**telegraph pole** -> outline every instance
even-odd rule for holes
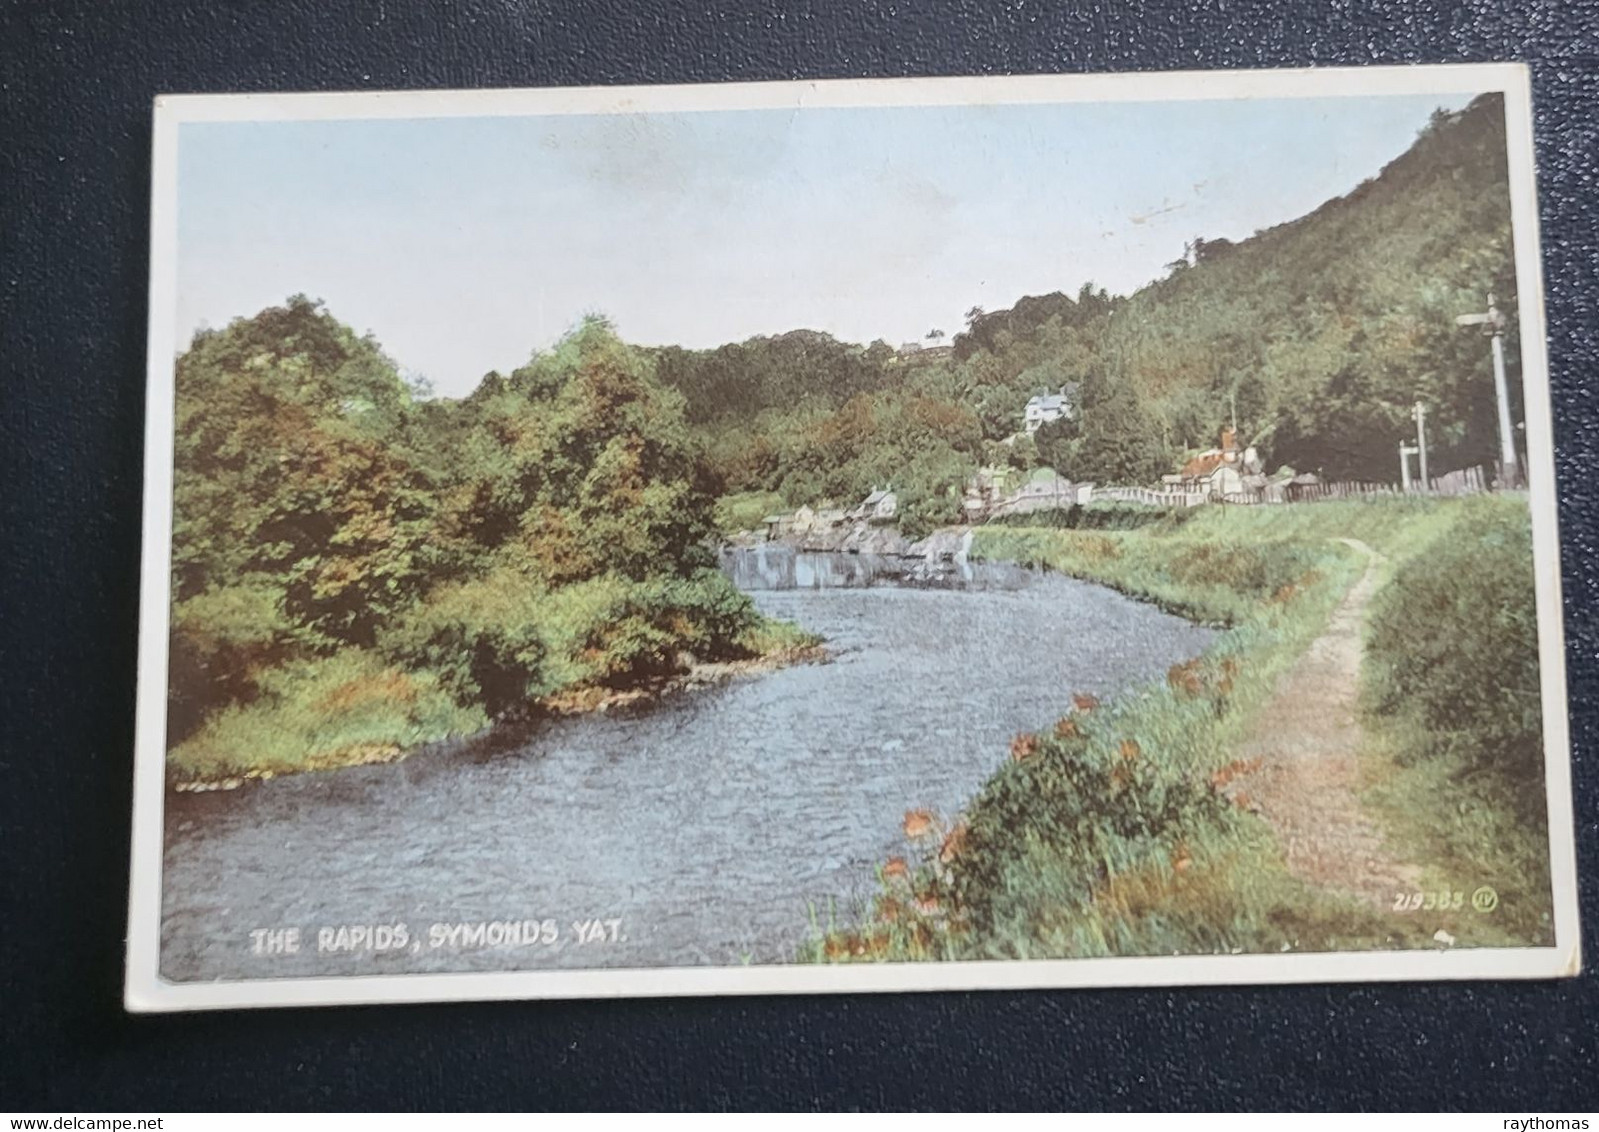
[[[1511,419],[1505,370],[1502,337],[1506,319],[1496,306],[1494,294],[1489,293],[1487,312],[1457,316],[1456,323],[1461,326],[1483,325],[1491,336],[1492,353],[1500,445],[1501,478],[1505,486],[1519,483],[1520,476]]]
[[[1425,429],[1425,406],[1420,400],[1414,404],[1412,415],[1417,428],[1415,450],[1418,456],[1421,491],[1430,491],[1430,479],[1428,473],[1428,468]]]

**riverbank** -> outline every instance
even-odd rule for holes
[[[265,788],[169,798],[164,896],[163,974],[174,981],[347,974],[372,967],[373,955],[325,953],[257,956],[235,944],[253,924],[391,923],[409,913],[452,922],[599,915],[621,917],[621,938],[602,948],[434,950],[375,958],[392,973],[587,968],[729,967],[790,962],[809,934],[808,906],[846,908],[876,882],[873,864],[893,853],[906,795],[943,812],[962,806],[994,771],[995,755],[1062,681],[1109,696],[1161,676],[1171,664],[1206,648],[1214,634],[1098,586],[1034,571],[1017,587],[983,585],[984,571],[1020,572],[979,563],[971,587],[815,586],[750,591],[759,614],[799,625],[827,639],[828,663],[799,664],[634,706],[507,725],[470,740],[429,745],[397,765],[282,779]]]
[[[268,687],[268,700],[229,710],[215,725],[168,752],[168,787],[181,793],[238,789],[248,783],[302,773],[397,762],[432,743],[479,734],[496,724],[481,707],[462,707],[446,696],[435,673],[388,666],[379,658],[349,650],[308,671],[290,671],[282,687]],[[590,683],[571,686],[529,702],[518,719],[598,713],[749,678],[794,665],[826,662],[829,653],[820,638],[791,624],[767,618],[745,633],[739,642],[745,657],[705,662],[686,655],[677,658],[677,671],[619,688]]]
[[[1172,667],[1165,680],[1099,705],[1062,687],[1057,720],[1011,741],[1010,759],[960,816],[907,814],[908,851],[887,863],[870,917],[848,930],[827,933],[806,950],[810,960],[1022,958],[1320,950],[1541,942],[1549,929],[1547,866],[1536,805],[1542,772],[1495,766],[1489,747],[1537,748],[1536,635],[1522,630],[1533,602],[1525,500],[1496,496],[1473,500],[1398,500],[1266,508],[1219,508],[1130,531],[980,529],[973,554],[1050,567],[1227,629],[1204,655]],[[1496,917],[1451,910],[1400,914],[1294,872],[1284,844],[1243,783],[1261,768],[1244,755],[1291,669],[1318,639],[1367,567],[1366,556],[1340,539],[1360,539],[1380,553],[1358,689],[1361,721],[1368,730],[1352,785],[1400,856],[1431,865],[1473,855],[1468,872],[1422,868],[1420,882],[1470,892],[1491,876],[1516,893],[1517,909]],[[1500,726],[1474,718],[1440,743],[1435,733],[1451,694],[1485,685],[1482,656],[1496,656],[1507,673],[1493,708],[1510,721]],[[1442,617],[1417,625],[1416,608],[1440,609],[1439,584],[1460,591]],[[1418,717],[1418,670],[1437,710]],[[1497,843],[1476,840],[1487,829],[1501,836]]]

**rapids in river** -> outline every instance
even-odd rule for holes
[[[927,567],[848,554],[804,554],[774,546],[723,552],[723,569],[771,616],[792,620],[826,638],[830,658],[596,714],[556,719],[428,748],[402,762],[276,779],[231,792],[169,796],[163,895],[162,975],[176,981],[321,975],[788,962],[817,925],[850,921],[874,890],[876,867],[907,848],[901,820],[914,807],[953,817],[1004,761],[1014,733],[1046,727],[1069,709],[1073,691],[1111,696],[1205,650],[1213,632],[1091,584],[1008,565],[952,561]]]

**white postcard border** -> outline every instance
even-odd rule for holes
[[[130,1011],[508,999],[859,992],[1555,977],[1579,972],[1580,955],[1552,427],[1534,174],[1530,76],[1524,64],[1500,64],[870,80],[501,90],[160,96],[154,106],[146,448],[133,820],[125,1004]],[[1555,938],[1554,947],[920,963],[559,970],[448,974],[366,975],[172,983],[159,975],[174,424],[178,131],[187,122],[459,117],[841,107],[1118,101],[1127,102],[1494,92],[1504,93],[1537,594]]]

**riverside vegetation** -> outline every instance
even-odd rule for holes
[[[1206,655],[1173,667],[1166,680],[1101,706],[1061,688],[1059,721],[1037,733],[1016,736],[1007,763],[959,818],[910,811],[905,830],[923,853],[888,861],[874,905],[861,924],[822,932],[806,955],[815,960],[1029,958],[1427,946],[1440,926],[1467,945],[1547,944],[1552,940],[1529,510],[1521,497],[1483,497],[1465,500],[1393,500],[1175,512],[1134,530],[982,529],[974,553],[1042,565],[1228,628]],[[1491,918],[1465,909],[1408,919],[1303,883],[1285,867],[1284,848],[1228,783],[1251,770],[1233,757],[1286,669],[1304,652],[1367,563],[1343,538],[1361,539],[1382,554],[1380,588],[1370,608],[1360,693],[1368,746],[1361,756],[1367,803],[1380,815],[1388,841],[1423,866],[1419,889],[1494,884],[1502,903]],[[1089,525],[1115,526],[1112,516],[1096,516]]]
[[[766,621],[714,566],[711,488],[683,420],[681,395],[655,380],[649,359],[619,341],[604,320],[589,319],[556,347],[505,378],[494,374],[463,402],[419,401],[374,341],[357,336],[310,300],[298,298],[197,338],[178,362],[168,739],[170,775],[180,786],[390,759],[425,741],[478,730],[495,718],[602,699],[610,691],[660,686],[693,663],[782,655],[814,643],[794,627]]]

